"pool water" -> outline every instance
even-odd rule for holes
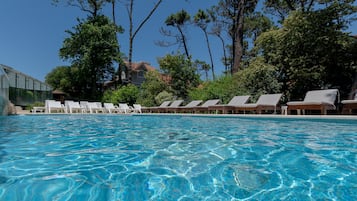
[[[75,115],[31,115],[0,117],[0,200],[24,200],[28,201],[55,200],[126,201],[157,200],[206,201],[229,200],[357,200],[357,120],[318,120],[251,118],[228,118],[177,116]]]

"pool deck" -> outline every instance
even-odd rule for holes
[[[182,116],[205,117],[221,117],[230,118],[234,117],[245,118],[275,118],[284,119],[305,119],[303,120],[312,119],[328,119],[351,120],[357,120],[357,115],[292,115],[270,114],[203,114],[181,113],[142,113],[120,114],[115,114],[101,113],[89,114],[88,112],[88,115],[124,115],[147,116]],[[49,114],[45,113],[32,113],[28,110],[20,110],[22,111],[17,111],[17,115],[62,115],[68,115],[68,113],[53,113]],[[73,113],[70,115],[82,115],[82,113]]]
[[[165,113],[143,113],[141,114],[134,114],[132,115],[143,116],[167,116],[165,115],[174,116],[174,115],[181,116],[186,116],[207,117],[238,117],[243,118],[241,117],[252,118],[270,118],[289,119],[305,119],[303,120],[310,119],[330,119],[351,120],[357,120],[357,115],[291,115],[271,114],[200,114],[180,113],[169,113],[171,114]]]

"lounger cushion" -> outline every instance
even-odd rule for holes
[[[357,104],[357,100],[344,100],[340,102],[343,104]]]

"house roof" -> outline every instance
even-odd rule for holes
[[[155,68],[148,63],[146,62],[136,62],[138,63],[132,62],[132,71],[137,71],[135,72],[142,71],[155,71]],[[129,63],[130,62],[126,61],[124,62],[127,67],[129,67]]]
[[[52,94],[56,94],[60,95],[64,94],[63,95],[65,94],[62,90],[56,89],[53,91],[52,90]]]

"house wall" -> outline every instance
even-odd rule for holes
[[[7,115],[8,113],[9,94],[9,80],[3,68],[0,65],[0,115]]]
[[[137,85],[135,86],[140,86],[145,80],[144,73],[146,72],[142,71],[138,71],[140,72],[132,72],[132,84]]]

